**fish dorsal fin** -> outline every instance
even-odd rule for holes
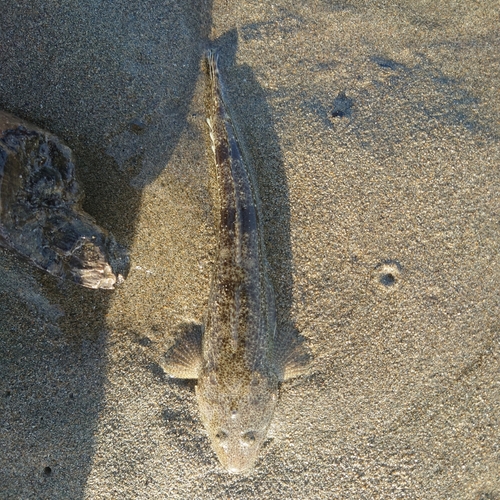
[[[184,324],[179,328],[180,332],[174,345],[170,347],[166,353],[162,358],[160,364],[166,373],[172,378],[187,379],[197,379],[201,370],[202,362],[202,329],[200,325],[192,324]]]
[[[278,368],[279,380],[284,381],[303,375],[307,370],[311,361],[311,355],[309,350],[305,344],[303,336],[293,336],[289,335],[279,341],[275,351],[275,360]]]

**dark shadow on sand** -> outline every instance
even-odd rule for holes
[[[74,152],[77,177],[86,196],[83,208],[127,247],[133,240],[136,220],[141,202],[141,189],[159,175],[168,162],[184,129],[199,72],[199,63],[211,24],[211,0],[188,0],[173,2],[126,0],[103,2],[84,0],[80,2],[8,2],[0,8],[0,108],[35,124],[60,137]],[[113,292],[84,289],[46,275],[5,250],[0,250],[0,495],[2,499],[27,498],[83,498],[94,450],[94,436],[103,396],[106,355],[106,313]]]

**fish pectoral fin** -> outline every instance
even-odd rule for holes
[[[311,356],[308,350],[304,347],[299,349],[297,349],[289,356],[284,366],[283,375],[283,381],[287,380],[303,375],[307,370],[309,366],[311,360]]]
[[[172,378],[187,379],[197,379],[201,370],[202,362],[202,329],[201,325],[191,324],[182,324],[179,329],[180,331],[176,341],[168,350],[162,358],[160,364],[164,371]]]
[[[279,377],[282,382],[299,376],[304,374],[307,370],[311,361],[312,356],[304,341],[304,338],[300,336],[296,336],[292,338],[289,337],[281,341],[276,352],[276,359],[279,369]]]

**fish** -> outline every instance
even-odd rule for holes
[[[2,111],[0,115],[0,246],[16,253],[39,268],[61,279],[67,279],[87,288],[98,289],[112,289],[123,281],[129,269],[129,258],[127,250],[117,243],[113,235],[97,225],[94,219],[82,209],[83,193],[75,177],[75,165],[71,149],[65,145],[54,135],[12,115]]]
[[[253,469],[267,434],[278,400],[280,386],[283,381],[305,372],[309,356],[298,342],[283,341],[277,331],[277,319],[274,290],[270,279],[263,235],[258,192],[254,176],[246,159],[231,116],[218,62],[218,51],[211,49],[204,54],[207,73],[207,117],[218,196],[218,249],[204,322],[201,329],[187,329],[163,357],[161,364],[166,373],[172,377],[184,379],[197,379],[195,390],[200,415],[212,447],[224,469],[230,473],[247,473]]]

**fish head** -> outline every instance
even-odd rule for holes
[[[252,469],[258,457],[260,448],[265,440],[270,423],[276,406],[278,391],[278,382],[277,378],[263,376],[259,373],[254,373],[248,381],[227,385],[218,381],[214,374],[200,377],[196,389],[196,393],[201,417],[210,439],[212,447],[216,453],[221,464],[229,473],[243,473]]]

